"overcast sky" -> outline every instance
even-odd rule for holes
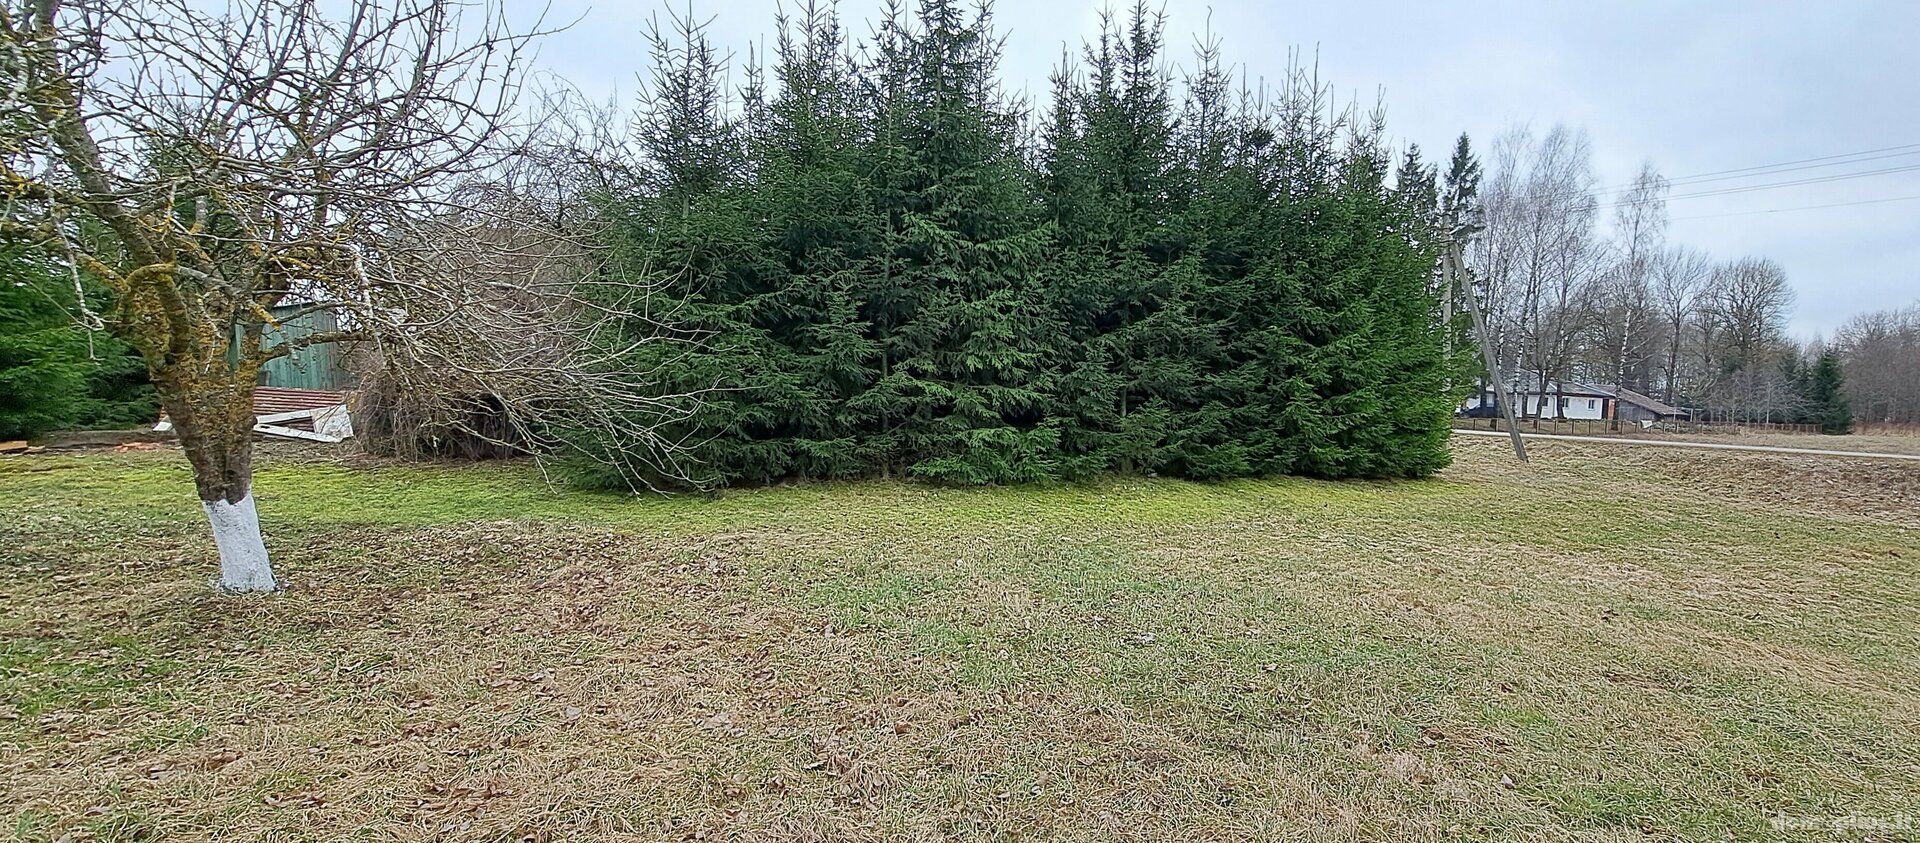
[[[1920,302],[1920,198],[1808,210],[1766,211],[1920,196],[1920,4],[1910,0],[1807,2],[1413,2],[1391,3],[1257,0],[1167,1],[1169,58],[1186,66],[1192,36],[1208,24],[1223,37],[1225,58],[1253,77],[1278,78],[1297,48],[1343,93],[1369,103],[1383,92],[1395,143],[1418,142],[1434,160],[1465,130],[1483,153],[1495,134],[1519,122],[1544,130],[1559,121],[1590,133],[1600,185],[1622,185],[1646,159],[1672,178],[1902,146],[1875,160],[1677,187],[1673,194],[1901,167],[1914,171],[1670,202],[1671,239],[1706,250],[1718,260],[1758,254],[1783,263],[1799,297],[1790,327],[1798,338],[1829,332],[1855,312]],[[631,96],[647,63],[638,32],[663,6],[638,0],[556,0],[550,19],[581,20],[542,47],[542,63],[591,94]],[[994,13],[1007,42],[1001,71],[1005,86],[1043,100],[1063,42],[1075,47],[1097,30],[1100,0],[1027,0],[1000,3]],[[750,44],[770,43],[776,0],[694,1],[717,46],[743,57]],[[839,6],[850,32],[864,37],[878,0],[845,0]]]

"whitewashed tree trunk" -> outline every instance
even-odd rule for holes
[[[220,558],[220,577],[212,584],[225,593],[271,592],[277,588],[260,529],[255,502],[251,492],[252,466],[253,390],[250,377],[224,390],[211,391],[196,401],[188,399],[189,391],[179,382],[156,379],[156,386],[187,460],[193,467],[196,490],[212,529]]]
[[[254,499],[248,494],[235,504],[224,499],[202,502],[210,522],[220,557],[220,577],[216,586],[223,591],[237,593],[274,591],[276,585],[259,525]]]

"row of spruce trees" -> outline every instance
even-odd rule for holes
[[[1333,107],[1326,88],[1301,73],[1275,88],[1235,80],[1207,38],[1176,87],[1158,15],[1139,5],[1055,73],[1050,105],[1035,113],[1003,96],[995,79],[1000,42],[986,12],[949,0],[921,0],[915,8],[890,7],[856,47],[830,9],[809,8],[782,22],[768,80],[753,72],[733,104],[721,59],[695,26],[654,40],[655,73],[639,120],[647,167],[605,200],[619,224],[619,261],[665,281],[649,312],[668,314],[698,345],[661,346],[678,390],[718,389],[675,436],[692,443],[705,481],[742,482],[879,475],[973,484],[1076,478],[1114,470],[1212,478],[1289,473],[1331,477],[1420,477],[1446,465],[1448,421],[1465,380],[1457,326],[1442,323],[1434,276],[1443,225],[1470,198],[1477,171],[1463,141],[1444,180],[1411,149],[1396,162],[1386,150],[1379,115]],[[635,320],[636,338],[658,330],[653,320]],[[588,449],[626,445],[581,437]]]

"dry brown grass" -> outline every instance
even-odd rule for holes
[[[1610,422],[1579,420],[1529,420],[1521,422],[1522,434],[1540,434],[1590,436],[1764,446],[1887,454],[1920,455],[1920,434],[1908,429],[1893,427],[1865,427],[1847,435],[1825,435],[1817,433],[1783,433],[1732,425],[1711,429],[1699,429],[1683,432],[1654,429],[1641,429],[1629,422],[1620,422],[1618,429],[1609,428]],[[1490,430],[1489,421],[1482,419],[1456,419],[1454,426],[1461,429]]]
[[[703,501],[634,501],[543,490],[519,468],[354,469],[282,459],[261,474],[261,501],[288,593],[258,600],[216,597],[204,585],[209,551],[171,453],[0,461],[0,501],[16,516],[0,529],[0,819],[17,839],[528,840],[1440,840],[1648,840],[1770,837],[1769,817],[1920,818],[1920,466],[1544,443],[1526,467],[1501,458],[1502,442],[1459,441],[1460,464],[1432,483],[1340,484],[1292,480],[1214,486],[1143,480],[1050,489],[949,491],[881,484],[762,490]]]
[[[1723,437],[1718,436],[1703,438],[1699,441],[1725,442],[1768,446],[1896,454],[1920,454],[1920,437],[1907,433],[1875,432],[1857,432],[1846,435],[1748,433]]]

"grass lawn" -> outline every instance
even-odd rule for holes
[[[1538,441],[1531,466],[1513,463],[1502,440],[1456,437],[1457,464],[1434,481],[1394,483],[1113,481],[1051,488],[954,490],[875,482],[730,492],[716,497],[630,498],[548,489],[529,465],[390,467],[264,454],[256,490],[286,594],[232,599],[211,594],[212,546],[182,459],[169,451],[0,458],[0,832],[19,839],[448,840],[1773,840],[1775,818],[1854,824],[1842,839],[1903,839],[1916,831],[1856,829],[1920,819],[1920,465]]]

